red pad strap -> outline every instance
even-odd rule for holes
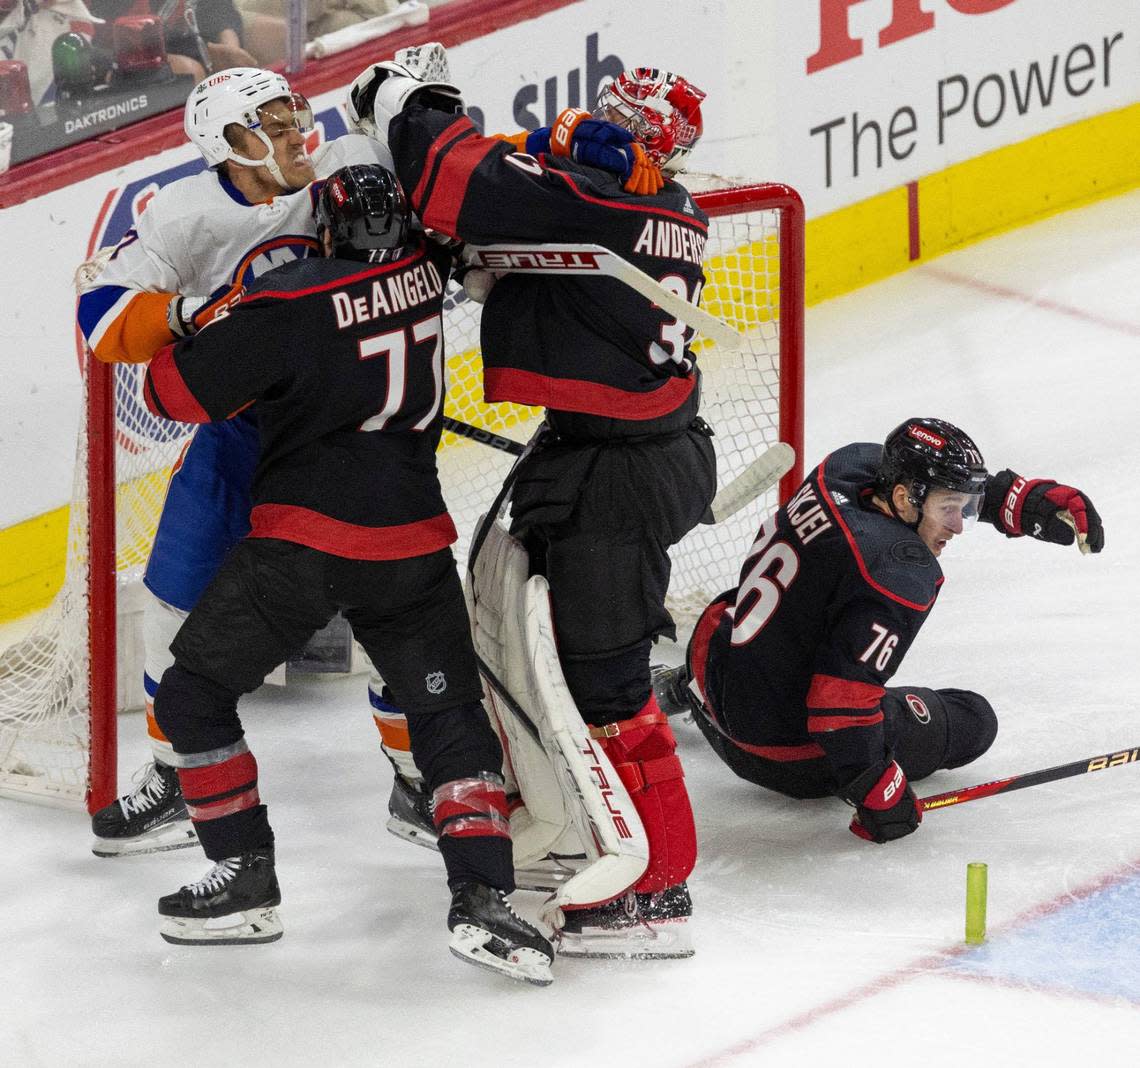
[[[639,728],[647,728],[668,722],[667,717],[658,707],[656,701],[656,694],[650,696],[647,707],[652,704],[655,710],[635,716],[629,719],[602,726],[589,727],[589,733],[591,737],[597,739],[612,738]]]
[[[632,798],[636,794],[652,786],[676,779],[682,779],[684,774],[680,759],[675,755],[649,760],[616,764],[615,769]]]

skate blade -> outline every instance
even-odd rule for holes
[[[439,851],[437,837],[427,832],[421,827],[391,815],[386,825],[387,831],[397,837],[412,844],[438,852]]]
[[[269,943],[280,939],[283,934],[283,927],[273,906],[249,909],[225,916],[206,919],[163,916],[159,935],[167,942],[180,945],[236,945]]]
[[[148,854],[190,847],[199,844],[191,820],[187,819],[149,831],[142,835],[131,838],[115,839],[94,838],[91,851],[97,856],[107,858]]]
[[[452,954],[466,961],[516,980],[539,986],[546,986],[552,984],[553,978],[550,968],[551,959],[545,954],[531,948],[519,947],[511,951],[508,958],[500,957],[486,947],[495,937],[485,929],[469,924],[459,924],[452,932],[450,947]]]
[[[663,959],[687,959],[695,954],[688,923],[683,920],[657,922],[649,927],[642,925],[619,931],[587,928],[584,932],[555,932],[556,951],[559,957],[594,959],[652,960]]]

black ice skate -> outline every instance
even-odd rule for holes
[[[686,884],[682,883],[654,894],[628,892],[616,900],[594,908],[564,910],[565,924],[554,933],[559,955],[570,957],[640,959],[686,958],[693,955],[690,926],[692,903]]]
[[[480,883],[465,883],[454,892],[447,925],[452,932],[450,948],[454,955],[517,980],[543,986],[552,983],[550,967],[554,954],[553,946],[538,930],[515,913],[504,892]]]
[[[390,816],[386,826],[389,832],[406,841],[438,851],[438,833],[432,818],[429,795],[423,782],[414,783],[396,772],[388,804]]]
[[[101,809],[92,817],[92,827],[95,838],[92,849],[96,856],[107,857],[142,854],[188,847],[198,843],[183,800],[176,769],[166,764],[154,762],[141,769],[142,778],[135,790]]]
[[[191,945],[209,944],[220,945],[256,944],[270,942],[281,938],[284,931],[273,907],[280,904],[281,897],[274,867],[274,850],[269,848],[221,860],[200,880],[160,899],[157,907],[163,921],[160,931],[162,938],[174,944]]]
[[[669,667],[665,665],[651,665],[651,684],[659,706],[666,716],[688,715],[692,712],[687,689],[689,678],[686,666]]]

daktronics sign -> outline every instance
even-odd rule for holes
[[[860,56],[863,51],[863,40],[852,36],[850,25],[851,9],[857,5],[873,3],[880,8],[887,0],[820,0],[820,42],[818,50],[807,58],[806,70],[809,75]],[[878,33],[878,47],[883,48],[934,29],[936,24],[936,13],[923,7],[923,3],[934,3],[964,15],[984,15],[1013,4],[1018,0],[890,0],[891,22]]]

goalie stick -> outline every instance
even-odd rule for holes
[[[1134,763],[1140,760],[1140,746],[1124,750],[1098,755],[1055,767],[1016,775],[1010,777],[929,796],[919,800],[923,812],[943,808],[977,799],[1105,769]]]
[[[718,491],[711,505],[714,524],[723,522],[760,495],[766,492],[795,464],[795,451],[784,442],[776,442],[749,464],[742,473]],[[523,454],[525,447],[522,443],[479,427],[445,416],[442,422],[446,430],[517,457]]]
[[[610,250],[595,244],[546,244],[516,245],[502,244],[465,247],[464,263],[493,271],[521,273],[585,275],[598,274],[615,278],[644,296],[663,310],[729,350],[743,348],[745,337],[722,320],[667,289],[652,277]]]

